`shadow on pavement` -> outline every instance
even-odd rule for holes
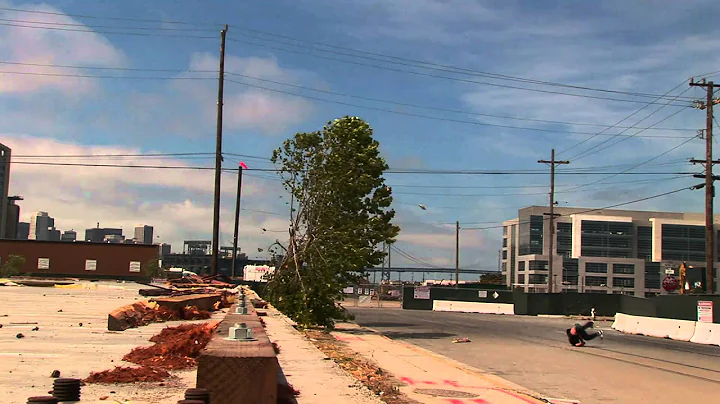
[[[438,332],[405,332],[388,331],[380,333],[388,338],[395,339],[437,339],[448,338],[456,336],[457,334]]]
[[[378,328],[405,327],[414,327],[418,324],[407,323],[395,322],[363,322],[361,323],[357,323],[361,326],[366,327]]]

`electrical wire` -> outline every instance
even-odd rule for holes
[[[684,191],[693,189],[690,187],[685,187],[679,189],[634,200],[610,205],[604,207],[585,210],[570,213],[570,215],[577,215],[599,211],[627,205],[645,201],[662,197]],[[493,226],[470,228],[463,228],[466,230],[484,230],[500,228],[505,227],[502,225],[497,226]],[[530,221],[523,221],[516,224],[526,224],[530,223]]]
[[[64,68],[71,69],[102,70],[132,71],[147,72],[164,72],[187,73],[211,73],[218,74],[218,71],[214,70],[202,70],[180,69],[167,69],[145,68],[114,67],[96,66],[69,65],[59,64],[47,64],[23,62],[7,61],[0,61],[0,64],[5,65],[12,65],[36,67]]]
[[[356,95],[345,93],[319,89],[283,82],[272,80],[231,72],[225,72],[226,75],[235,76],[299,89],[333,95],[357,99],[374,102],[386,103],[399,106],[444,112],[476,116],[505,119],[554,124],[599,127],[605,127],[610,125],[587,123],[580,123],[539,119],[481,113],[463,110],[449,109],[394,101]],[[694,133],[695,129],[676,128],[638,128],[639,129],[673,131],[690,131]],[[635,128],[637,127],[622,127],[614,126],[620,129],[623,128]]]
[[[23,20],[0,18],[0,21],[8,23],[33,24],[47,25],[65,27],[95,28],[108,29],[120,29],[158,31],[206,31],[216,31],[215,29],[209,28],[191,28],[185,27],[181,28],[165,27],[141,27],[123,26],[101,25],[78,24],[72,23],[65,23],[49,21]]]
[[[595,132],[583,132],[531,127],[524,127],[508,125],[494,124],[482,122],[432,116],[368,106],[327,99],[261,86],[235,80],[226,79],[227,82],[238,84],[257,89],[323,102],[365,109],[369,110],[419,118],[473,125],[478,126],[497,127],[509,129],[527,130],[554,133],[562,133],[584,135],[593,135]],[[659,136],[641,136],[651,138],[687,138],[682,136],[657,135]],[[606,136],[614,136],[609,134]]]
[[[494,87],[534,92],[583,98],[605,100],[629,103],[649,104],[652,102],[639,100],[632,100],[615,98],[576,94],[545,90],[501,84],[487,82],[426,73],[416,71],[399,69],[380,65],[360,62],[329,57],[321,55],[291,50],[286,48],[276,47],[264,44],[259,44],[248,41],[240,40],[232,38],[227,38],[228,41],[269,48],[297,54],[305,56],[309,56],[334,61],[375,68],[390,71],[409,74],[419,76],[435,78],[465,83],[483,85]],[[689,104],[676,103],[672,106],[683,108],[689,107]]]
[[[90,78],[101,79],[118,79],[141,80],[217,80],[217,78],[203,77],[195,77],[175,76],[171,77],[165,76],[150,76],[146,77],[140,76],[119,76],[97,75],[72,74],[50,73],[25,72],[9,71],[0,71],[0,75],[4,74],[9,75],[45,76],[54,77]]]
[[[613,128],[636,115],[642,111],[646,108],[658,101],[660,99],[659,97],[651,103],[647,104],[636,110],[636,111],[615,123],[615,124],[607,128],[588,138],[578,142],[567,148],[561,150],[555,155],[560,155],[580,146],[584,144],[598,136],[602,135],[608,130]],[[684,84],[685,82],[683,81],[677,85],[670,90],[666,92],[663,96],[667,95]]]
[[[0,7],[0,10],[5,11],[9,11],[21,13],[49,15],[70,17],[77,18],[100,19],[123,21],[154,23],[168,24],[187,25],[201,26],[205,25],[210,26],[216,26],[220,27],[224,24],[216,23],[207,23],[197,22],[177,21],[150,19],[115,17],[97,16],[81,14],[73,14],[57,12],[53,12],[21,9],[6,7]]]
[[[390,249],[394,251],[410,261],[420,265],[426,266],[430,268],[440,268],[440,267],[415,257],[408,253],[390,244]]]
[[[619,136],[617,135],[609,138],[598,144],[593,146],[585,151],[574,156],[568,159],[575,161],[600,152],[601,151],[618,144],[633,137],[636,137],[647,129],[641,129],[632,135],[627,137],[624,137],[618,141],[603,148],[598,148]],[[667,103],[662,105],[636,123],[636,125],[647,119],[667,106]],[[672,114],[667,116],[654,124],[649,126],[651,127],[655,126],[677,115],[684,110],[681,109]],[[690,87],[687,87],[680,95],[684,94],[685,92],[689,91]],[[622,134],[628,130],[628,128],[619,133]]]
[[[123,32],[115,31],[93,30],[87,30],[71,28],[36,26],[10,23],[0,23],[0,26],[7,26],[21,28],[39,29],[46,30],[69,32],[88,33],[98,34],[131,36],[152,37],[178,38],[189,39],[217,39],[218,36],[183,35],[154,33],[136,32]]]

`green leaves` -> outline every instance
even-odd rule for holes
[[[357,282],[365,268],[381,264],[384,255],[376,250],[381,242],[393,242],[400,229],[391,223],[395,212],[389,209],[392,202],[392,191],[385,183],[383,175],[388,166],[379,153],[379,144],[373,137],[371,127],[360,118],[347,116],[330,122],[319,132],[299,133],[284,142],[272,155],[272,162],[278,166],[286,189],[293,194],[297,206],[292,224],[294,231],[289,243],[288,253],[268,284],[268,297],[280,309],[300,324],[332,326],[333,320],[344,318],[345,314],[335,303],[342,298],[342,289],[349,284]]]

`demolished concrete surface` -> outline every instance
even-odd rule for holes
[[[6,404],[25,403],[28,397],[47,395],[52,388],[54,371],[59,370],[59,377],[85,379],[93,372],[123,367],[138,367],[121,359],[138,346],[152,346],[151,338],[166,328],[189,323],[205,323],[210,320],[156,323],[119,332],[107,331],[107,316],[113,309],[136,302],[140,286],[134,283],[102,282],[82,282],[61,287],[43,288],[12,286],[0,289],[3,301],[13,303],[0,306],[0,375],[0,396]],[[158,382],[123,384],[87,384],[82,387],[83,402],[171,403],[183,399],[185,389],[195,386],[196,370],[171,371],[171,377]],[[213,319],[220,319],[226,310],[213,313]],[[19,333],[25,336],[21,339],[15,337]]]

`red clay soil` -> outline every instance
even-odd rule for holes
[[[84,380],[87,383],[108,383],[106,384],[121,383],[150,382],[156,382],[161,381],[170,376],[167,371],[160,369],[143,366],[139,367],[116,367],[111,370],[107,370],[100,372],[92,372],[89,377]]]
[[[187,324],[176,327],[166,328],[149,340],[156,343],[148,347],[137,347],[123,357],[123,360],[147,367],[155,367],[167,370],[174,370],[191,368],[197,365],[196,359],[200,355],[200,351],[206,346],[212,337],[217,326],[218,322],[210,322],[201,324]]]

